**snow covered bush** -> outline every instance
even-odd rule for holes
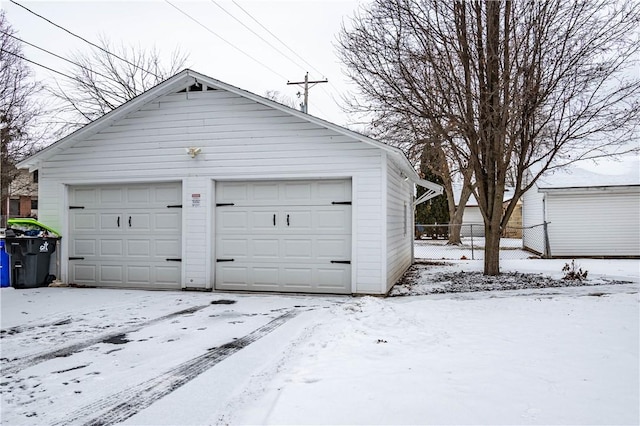
[[[583,271],[579,266],[575,264],[575,260],[572,260],[571,263],[572,264],[566,263],[562,269],[565,274],[563,279],[568,280],[579,280],[581,281],[587,278],[588,271]]]

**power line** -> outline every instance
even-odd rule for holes
[[[241,53],[255,62],[259,64],[274,74],[279,76],[284,79],[287,79],[283,75],[276,71],[271,68],[265,64],[244,51],[218,34],[189,14],[177,6],[172,3],[168,0],[164,1],[184,15],[210,33],[230,46]]]
[[[53,22],[47,18],[20,4],[14,0],[9,0],[14,4],[24,9],[30,13],[44,20],[58,28],[77,38],[102,51],[140,70],[150,74],[159,79],[162,78],[161,77],[152,72],[147,70],[132,62],[115,54],[100,46],[84,38],[61,26]]]
[[[285,47],[295,55],[307,65],[319,74],[325,75],[319,71],[312,65],[303,58],[278,37],[267,28],[234,0],[231,1],[255,22],[277,40]]]
[[[280,54],[287,59],[297,66],[302,70],[305,71],[304,67],[303,67],[298,63],[264,38],[259,34],[222,6],[214,0],[209,0],[224,12],[261,40]]]
[[[256,18],[234,0],[231,1],[248,16],[262,28],[291,52],[317,73],[321,75],[325,76],[325,74],[321,72],[290,47],[282,40],[276,35],[272,32]],[[339,106],[339,103],[335,99],[325,88],[321,86],[321,90],[326,94],[332,99],[334,103]],[[337,92],[341,91],[329,80],[329,85]]]
[[[52,52],[48,50],[26,41],[9,33],[2,31],[0,31],[4,34],[17,40],[25,44],[40,50],[69,63],[83,69],[102,77],[113,81],[117,83],[119,82],[111,77],[105,75],[101,73],[87,67],[72,61],[62,56]],[[73,78],[75,80],[77,79]]]
[[[0,48],[0,52],[8,53],[9,54],[19,58],[33,64],[41,67],[48,70],[61,75],[72,80],[75,80],[75,78],[54,69],[46,66],[34,61],[28,59],[23,56]]]

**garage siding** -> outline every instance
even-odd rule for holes
[[[400,279],[412,262],[412,244],[413,210],[411,196],[411,185],[405,181],[398,167],[392,161],[388,160],[387,165],[387,254],[387,275],[386,279],[387,285],[387,291]]]
[[[208,273],[210,262],[212,227],[208,219],[211,215],[212,210],[211,205],[213,198],[210,180],[193,177],[188,177],[183,180],[183,227],[184,231],[183,246],[183,286],[192,289],[205,289],[209,287],[210,277]]]
[[[547,193],[547,218],[549,222],[549,232],[551,255],[555,257],[578,256],[640,256],[640,186],[634,189],[621,192],[611,188],[604,190],[594,190],[581,194]]]
[[[355,288],[358,292],[381,293],[380,283],[384,282],[381,264],[385,263],[381,222],[383,218],[380,183],[383,178],[380,166],[382,150],[323,127],[223,90],[177,93],[159,98],[107,128],[55,155],[41,165],[40,218],[51,226],[66,230],[65,213],[60,201],[65,198],[64,185],[148,182],[179,180],[183,182],[183,287],[211,287],[211,239],[213,235],[208,218],[212,217],[213,181],[220,180],[351,178],[353,183],[354,247]],[[201,154],[192,159],[185,150],[192,146],[201,148]],[[200,204],[193,205],[192,194],[200,194]],[[62,278],[66,279],[67,265],[62,262]]]
[[[535,185],[523,194],[522,199],[522,215],[523,237],[523,247],[536,253],[542,254],[545,252],[544,239],[544,228],[541,226],[536,226],[543,224],[545,220],[544,206],[544,194],[538,191],[538,187]]]

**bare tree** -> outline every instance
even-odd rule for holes
[[[62,126],[61,132],[72,130],[96,119],[161,82],[184,68],[189,56],[176,49],[172,52],[167,66],[163,63],[160,51],[156,48],[146,50],[140,47],[122,45],[116,46],[103,36],[99,42],[100,49],[95,47],[87,52],[76,52],[70,59],[78,65],[68,72],[73,80],[61,80],[51,92],[61,104],[60,113]]]
[[[484,221],[486,238],[484,272],[489,275],[498,275],[500,234],[520,197],[549,168],[559,167],[583,158],[595,158],[638,148],[628,143],[638,137],[637,129],[640,116],[640,78],[631,71],[638,64],[640,16],[640,4],[633,1],[604,0],[599,2],[554,0],[530,2],[495,1],[375,0],[352,19],[350,29],[343,28],[337,45],[350,77],[361,91],[353,106],[370,112],[383,119],[398,114],[412,119],[417,142],[423,134],[437,134],[462,161],[458,166],[462,169],[466,165],[472,170],[474,190]],[[515,195],[504,210],[503,197],[508,175],[515,182]]]
[[[461,150],[464,145],[454,143],[454,139],[459,136],[452,129],[435,131],[428,127],[423,127],[424,121],[406,114],[386,114],[382,119],[378,117],[374,123],[372,137],[383,140],[402,149],[414,165],[419,164],[421,170],[427,170],[440,178],[446,196],[450,222],[448,240],[448,245],[461,245],[461,228],[463,214],[466,204],[472,193],[473,188],[472,179],[473,171],[469,164],[468,154]],[[457,185],[461,186],[460,197],[457,204],[455,198],[455,189]]]
[[[4,10],[0,10],[0,191],[1,195],[0,208],[2,219],[2,226],[6,225],[5,220],[9,213],[8,205],[11,184],[18,176],[20,172],[16,169],[15,164],[34,152],[41,141],[42,133],[38,119],[42,116],[44,108],[37,98],[42,89],[41,85],[33,79],[32,73],[22,57],[22,47],[19,41],[14,37],[16,33],[6,18]]]
[[[291,108],[296,109],[300,109],[296,102],[293,98],[283,94],[279,91],[275,90],[266,90],[264,96],[265,98],[269,99]]]

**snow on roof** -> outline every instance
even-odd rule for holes
[[[461,196],[462,186],[460,185],[453,185],[453,191],[455,203],[457,205],[459,204],[460,196]],[[514,192],[514,188],[506,188],[503,198],[503,202],[509,201],[513,198]],[[478,206],[478,202],[473,194],[471,194],[468,201],[467,200],[466,206]]]
[[[628,155],[615,159],[609,158],[605,158],[597,160],[586,160],[578,162],[564,168],[548,171],[538,180],[537,186],[542,189],[567,188],[617,186],[640,185],[640,155]]]

